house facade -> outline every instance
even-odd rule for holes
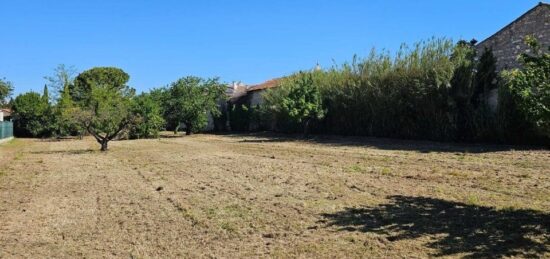
[[[251,111],[256,109],[264,102],[263,95],[267,90],[277,86],[281,79],[277,77],[276,79],[272,79],[257,85],[247,86],[243,84],[235,85],[234,83],[234,90],[230,96],[228,103],[227,116],[227,130],[247,131],[251,130],[254,131],[261,128],[258,120],[252,115]],[[247,107],[247,111],[244,111],[242,107]],[[271,126],[267,126],[267,128],[271,128]]]
[[[0,121],[10,121],[11,119],[12,111],[9,109],[0,109]]]
[[[247,95],[249,95],[249,103],[251,107],[254,107],[263,103],[263,96],[262,96],[265,91],[271,88],[273,88],[277,86],[281,79],[277,78],[278,79],[272,79],[257,85],[251,86],[247,88]]]

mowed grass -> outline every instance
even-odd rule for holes
[[[56,141],[21,139],[0,146],[0,218],[0,257],[135,257],[139,258],[198,257],[230,258],[243,257],[362,258],[366,257],[407,258],[440,256],[453,257],[550,257],[550,152],[546,150],[530,150],[501,146],[461,145],[378,139],[325,137],[307,141],[273,136],[251,135],[196,135],[187,137],[112,142],[109,152],[101,153],[93,139]]]

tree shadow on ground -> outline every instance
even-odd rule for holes
[[[57,142],[72,141],[79,140],[83,139],[77,136],[65,136],[63,137],[57,137],[45,138],[39,139],[39,141],[46,142]]]
[[[158,136],[160,137],[158,138],[167,139],[178,138],[182,138],[186,135],[180,134],[163,134]]]
[[[271,143],[284,142],[301,141],[332,146],[341,146],[356,147],[375,148],[385,150],[391,150],[414,151],[422,153],[440,152],[451,153],[484,153],[515,150],[545,150],[545,147],[541,146],[513,145],[504,145],[481,143],[477,144],[465,143],[441,142],[418,140],[395,139],[368,137],[346,136],[317,135],[305,138],[300,135],[292,134],[264,133],[232,134],[228,134],[224,136],[244,138],[239,142],[248,143]]]
[[[322,222],[326,223],[328,227],[338,227],[342,231],[357,231],[381,234],[386,236],[389,241],[396,241],[430,236],[434,238],[426,246],[439,251],[433,256],[447,256],[466,252],[470,258],[487,257],[518,256],[523,257],[540,257],[545,253],[550,252],[550,214],[532,210],[499,210],[489,207],[477,206],[431,198],[422,197],[390,196],[390,202],[376,207],[356,208],[351,208],[332,214],[324,214]]]
[[[81,150],[67,150],[41,151],[32,151],[28,153],[35,154],[41,154],[48,155],[57,154],[76,155],[94,153],[98,153],[100,152],[99,149],[95,150],[96,149],[85,149]]]

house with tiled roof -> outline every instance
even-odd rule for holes
[[[272,88],[277,87],[277,86],[281,80],[281,78],[275,78],[277,79],[272,79],[264,82],[260,84],[254,85],[247,88],[247,93],[249,100],[249,104],[252,106],[260,105],[263,101],[263,99],[262,94],[267,90]]]
[[[0,121],[7,121],[11,120],[12,112],[11,110],[6,108],[2,108],[1,110],[0,108]]]
[[[264,101],[264,97],[263,96],[265,92],[278,86],[285,77],[281,77],[277,78],[271,79],[262,83],[248,86],[240,83],[239,84],[233,83],[233,89],[231,93],[226,111],[228,124],[229,125],[231,110],[240,109],[242,113],[245,105],[247,110],[259,108]],[[274,122],[261,126],[257,119],[253,120],[249,118],[248,126],[240,127],[241,129],[246,128],[246,130],[257,130],[261,128],[271,130],[273,130],[275,126]],[[321,70],[321,66],[318,64],[311,70],[314,71]],[[225,128],[231,129],[233,127],[229,126]],[[267,121],[263,121],[264,125]]]
[[[233,89],[234,89],[230,95],[229,103],[236,104],[240,105],[244,104],[248,106],[255,106],[260,105],[263,101],[262,94],[267,90],[278,86],[278,84],[281,80],[281,78],[275,78],[277,79],[272,79],[259,84],[247,86],[243,84],[237,85],[234,82]]]
[[[253,110],[258,109],[263,102],[263,94],[268,90],[277,87],[282,78],[277,78],[269,80],[262,83],[248,86],[240,82],[235,82],[230,86],[231,90],[229,94],[229,100],[226,105],[223,105],[223,108],[225,116],[225,130],[235,130],[240,131],[257,130],[261,128],[259,121],[250,117]]]

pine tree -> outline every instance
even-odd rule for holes
[[[49,93],[47,85],[44,85],[43,93],[42,98],[43,101],[49,104],[50,100]]]

